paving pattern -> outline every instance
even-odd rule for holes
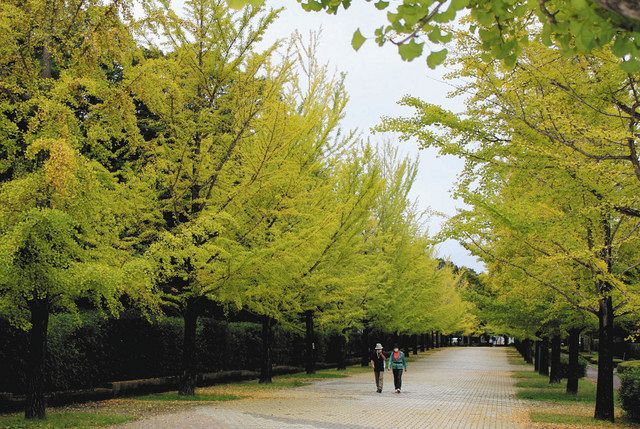
[[[442,429],[525,428],[523,417],[526,413],[526,406],[515,398],[514,380],[508,375],[512,368],[507,361],[505,348],[471,347],[443,349],[411,362],[403,381],[402,394],[393,393],[392,373],[385,373],[385,392],[376,394],[373,373],[360,374],[344,379],[330,379],[299,388],[274,391],[273,397],[225,402],[190,409],[184,412],[156,416],[122,426],[122,429],[178,428],[193,429],[246,429],[250,428],[271,429],[313,429],[434,428]]]

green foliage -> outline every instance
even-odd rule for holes
[[[76,390],[99,387],[109,382],[169,376],[179,374],[182,349],[183,321],[177,317],[156,317],[152,323],[142,318],[127,316],[117,319],[105,318],[96,313],[81,313],[77,315],[59,314],[51,316],[46,362],[48,391]],[[256,350],[260,345],[260,325],[256,323],[217,321],[204,316],[199,322],[197,330],[197,349],[194,357],[198,371],[207,373],[223,370],[257,370],[260,366],[260,357]],[[0,392],[25,393],[26,350],[28,346],[28,337],[26,333],[0,322],[0,359],[7,364],[0,368]],[[274,329],[274,344],[272,350],[274,364],[301,367],[304,361],[304,340],[299,330],[290,331],[279,326]],[[332,334],[320,331],[315,334],[318,362],[335,363],[337,357],[335,351],[335,340]],[[347,356],[354,356],[359,350],[361,337],[352,333],[347,344]],[[339,375],[334,371],[318,372],[319,377]]]
[[[260,43],[279,11],[261,9],[261,1],[187,1],[179,14],[165,0],[143,0],[141,16],[134,18],[129,2],[35,0],[3,4],[0,8],[0,220],[0,317],[23,329],[41,326],[39,333],[45,339],[49,313],[71,313],[70,319],[55,317],[49,352],[79,366],[66,382],[50,361],[51,385],[62,388],[123,375],[116,368],[110,375],[77,362],[114,358],[106,321],[75,329],[78,307],[95,306],[102,316],[138,311],[150,320],[132,328],[150,331],[157,344],[138,342],[164,358],[152,366],[160,372],[173,373],[178,365],[180,326],[174,319],[166,330],[155,325],[160,307],[193,322],[213,303],[224,312],[241,311],[275,323],[290,332],[300,330],[300,313],[313,312],[322,331],[344,339],[367,327],[408,334],[438,331],[472,330],[476,323],[461,292],[463,284],[453,268],[436,260],[433,247],[408,196],[418,165],[387,147],[377,147],[339,129],[348,99],[343,76],[332,74],[314,58],[318,40],[294,36],[287,47],[281,42],[262,48]],[[186,381],[198,367],[188,361],[203,349],[212,354],[221,341],[215,330],[201,339],[201,347],[186,343],[200,332],[192,322],[184,338]],[[426,7],[408,3],[400,7],[407,18],[393,19],[394,31],[401,32],[418,23]],[[246,355],[255,356],[256,330],[254,325],[233,339]],[[422,54],[424,43],[417,37],[398,45],[402,59],[411,60]],[[448,22],[466,3],[456,0],[433,17],[438,22]],[[432,41],[447,42],[452,34],[434,27],[428,34]],[[429,56],[430,67],[444,61],[445,49]],[[327,2],[309,1],[305,8],[322,11]],[[351,41],[356,50],[366,38],[358,30]],[[86,332],[85,342],[65,336],[69,332]],[[382,11],[390,4],[379,0],[375,6]],[[380,32],[378,42],[389,34]]]
[[[560,362],[560,373],[562,378],[568,378],[569,370],[569,359],[568,355],[562,354]],[[578,377],[581,378],[586,377],[586,373],[588,364],[587,360],[580,356],[578,358]]]
[[[418,43],[413,39],[406,43],[400,44],[398,47],[399,53],[403,61],[411,61],[416,58],[422,55],[423,48],[425,43]],[[435,61],[434,59],[430,61]]]
[[[624,361],[618,364],[617,366],[617,370],[618,374],[621,374],[628,371],[632,371],[640,369],[640,360],[632,360],[630,361]]]
[[[366,39],[361,33],[359,29],[354,32],[353,37],[351,42],[352,46],[356,51],[359,50],[366,40]]]
[[[0,136],[1,172],[0,191],[0,316],[27,330],[31,323],[29,304],[40,300],[52,311],[67,310],[74,311],[77,298],[87,300],[109,313],[116,314],[122,310],[120,299],[126,294],[134,301],[153,310],[155,303],[146,262],[137,257],[129,229],[138,223],[131,215],[146,204],[134,190],[137,182],[128,179],[125,172],[132,164],[140,143],[134,106],[119,72],[129,68],[136,59],[137,51],[130,31],[118,17],[118,7],[108,12],[99,1],[50,3],[35,1],[3,5],[1,15],[4,48],[1,55],[3,91],[0,97]]]
[[[478,41],[460,34],[454,63],[461,68],[450,77],[465,79],[469,83],[452,94],[471,93],[466,111],[458,115],[408,96],[401,103],[416,110],[411,118],[386,119],[378,130],[400,132],[402,140],[416,140],[424,147],[436,147],[440,153],[462,157],[466,164],[454,193],[472,208],[461,210],[440,236],[459,240],[486,264],[487,270],[468,290],[466,298],[474,302],[477,313],[490,332],[508,332],[520,338],[533,338],[540,334],[594,326],[598,312],[598,299],[610,295],[617,312],[633,319],[640,309],[638,300],[637,243],[639,239],[635,202],[640,186],[634,165],[637,160],[637,139],[629,137],[629,130],[637,130],[633,93],[618,97],[616,88],[636,87],[636,76],[621,72],[618,61],[606,50],[596,50],[592,55],[567,58],[557,50],[532,41],[522,51],[517,70],[508,71],[497,61],[483,56],[485,49]],[[614,112],[624,112],[618,122],[610,119]]]
[[[635,421],[640,421],[640,370],[636,368],[632,369],[626,368],[624,372],[620,374],[621,384],[619,391],[619,397],[622,408],[627,414],[630,420]]]
[[[427,63],[429,67],[429,68],[434,69],[439,65],[445,60],[447,53],[447,49],[443,49],[439,51],[435,51],[431,52],[427,58]]]

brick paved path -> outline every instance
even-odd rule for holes
[[[443,349],[411,362],[403,381],[403,392],[399,395],[392,392],[393,382],[391,373],[385,373],[385,392],[376,394],[372,373],[360,374],[344,379],[330,379],[299,388],[274,391],[273,398],[247,399],[193,408],[184,412],[157,416],[120,427],[129,429],[174,428],[199,428],[329,429],[346,428],[350,429],[389,428],[436,428],[440,429],[521,428],[525,426],[520,423],[525,412],[524,405],[514,398],[514,381],[508,376],[511,368],[506,359],[506,348],[451,348]]]

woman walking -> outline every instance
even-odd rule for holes
[[[397,345],[394,345],[394,348],[388,359],[388,367],[393,371],[394,381],[394,386],[397,394],[401,392],[402,382],[402,378],[403,372],[405,372],[407,368],[406,358],[404,352],[400,351]]]

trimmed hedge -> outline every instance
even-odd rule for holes
[[[569,356],[562,353],[560,363],[560,373],[562,378],[568,378],[569,364]],[[579,367],[578,374],[579,378],[582,378],[586,376],[588,361],[581,356],[578,356],[578,369]]]
[[[48,377],[46,389],[50,391],[61,391],[93,388],[106,386],[108,382],[172,376],[179,374],[182,352],[183,320],[177,317],[160,317],[152,323],[136,317],[125,317],[118,319],[105,319],[95,313],[81,313],[80,318],[63,314],[51,316],[46,364]],[[199,373],[206,373],[228,370],[256,370],[260,368],[261,345],[260,335],[261,328],[260,324],[248,322],[230,322],[201,318],[198,323],[196,360]],[[25,360],[28,343],[27,333],[15,329],[0,320],[0,391],[23,395],[25,387]],[[279,326],[275,326],[272,353],[274,365],[303,367],[305,347],[303,333],[286,331]],[[317,333],[316,342],[318,362],[336,362],[337,341],[335,337]],[[347,344],[347,357],[358,356],[360,336],[352,335]]]
[[[621,384],[619,392],[620,403],[630,420],[640,422],[640,368],[635,367],[626,369],[620,374]]]
[[[640,360],[629,360],[631,361],[626,361],[619,364],[618,363],[617,369],[617,373],[622,374],[628,371],[632,370],[636,370],[640,371]]]

